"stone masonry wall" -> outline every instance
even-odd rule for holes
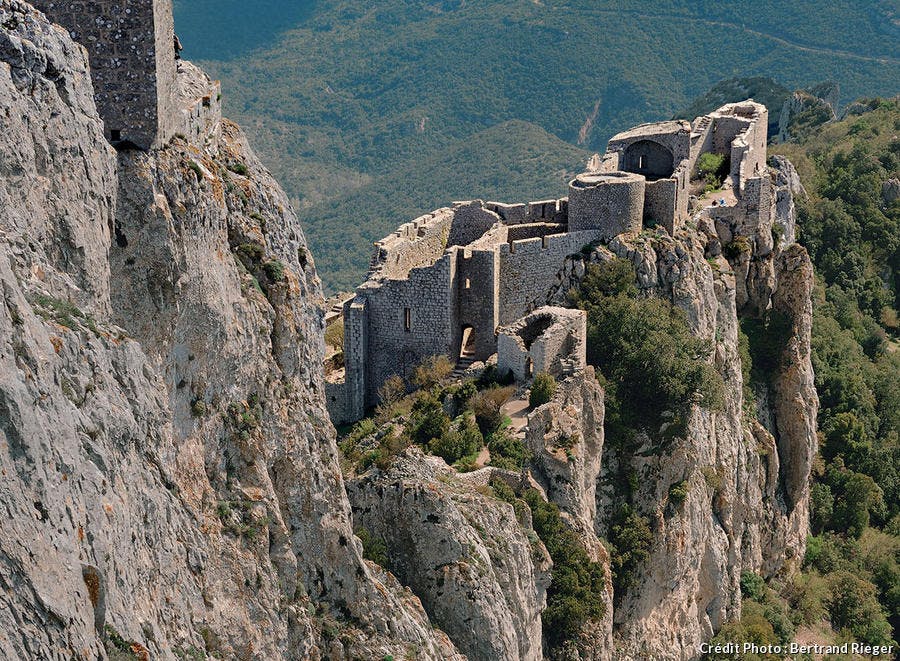
[[[498,369],[500,373],[511,372],[517,381],[522,382],[541,371],[558,378],[563,375],[563,361],[571,362],[573,369],[583,369],[586,363],[586,315],[583,311],[564,308],[546,306],[540,308],[509,326],[501,327],[497,332]],[[553,322],[546,328],[527,347],[523,335],[527,335],[529,327],[544,323],[549,319]],[[528,364],[529,358],[531,362],[530,375]]]
[[[394,279],[403,279],[411,269],[430,265],[442,256],[447,246],[454,214],[450,208],[442,208],[418,218],[401,226],[391,235],[376,243],[376,255],[370,277],[380,277]]]
[[[496,351],[495,330],[499,322],[499,253],[495,250],[458,250],[457,254],[458,319],[455,330],[453,346],[458,346],[461,341],[461,330],[463,326],[471,326],[475,337],[475,360],[486,360]]]
[[[171,0],[34,0],[33,4],[52,20],[68,29],[73,39],[85,46],[88,51],[98,111],[104,121],[106,138],[112,140],[112,131],[119,131],[121,138],[145,149],[165,143],[173,133],[172,91],[175,85],[174,33]]]
[[[456,306],[452,296],[456,267],[453,252],[448,252],[431,267],[412,269],[405,280],[387,280],[365,294],[366,302],[367,343],[365,349],[366,406],[377,404],[377,390],[386,379],[394,375],[410,378],[413,369],[425,358],[434,355],[452,355],[459,349],[453,345],[457,332],[454,316]],[[406,320],[407,309],[410,323],[407,331]]]
[[[548,293],[558,281],[557,275],[567,256],[579,253],[584,246],[601,238],[601,233],[595,229],[524,240],[502,245],[499,251],[500,270],[499,285],[499,323],[503,325],[509,324],[544,303]]]

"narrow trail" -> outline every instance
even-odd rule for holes
[[[648,13],[632,10],[593,9],[584,11],[589,14],[614,16],[627,15],[642,19],[677,20],[704,24],[738,31],[775,42],[784,46],[801,51],[874,63],[900,65],[900,59],[883,55],[875,56],[868,56],[846,51],[824,47],[809,46],[735,23],[719,19],[712,19],[694,16],[660,13]]]

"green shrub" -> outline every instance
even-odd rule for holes
[[[726,176],[728,175],[730,167],[729,159],[723,155],[707,152],[700,155],[697,161],[696,169],[698,177],[704,180],[708,189],[713,190],[720,188]]]
[[[747,237],[739,236],[732,241],[722,246],[722,253],[727,259],[732,260],[738,259],[743,254],[749,254],[752,250],[752,245],[750,241]]]
[[[462,459],[478,452],[484,444],[484,440],[477,426],[469,415],[463,415],[457,422],[454,428],[447,429],[439,438],[433,438],[428,444],[428,448],[431,453],[441,457],[449,464],[453,464]]]
[[[279,282],[285,279],[285,266],[280,260],[271,260],[263,263],[263,269],[268,279],[272,282]]]
[[[741,594],[743,598],[760,601],[764,598],[766,591],[766,587],[764,579],[753,572],[745,571],[741,573],[740,580]]]
[[[454,365],[445,355],[435,355],[426,358],[414,369],[411,381],[421,388],[431,388],[448,378],[453,371]]]
[[[673,506],[678,507],[685,501],[689,490],[689,486],[688,481],[684,480],[670,486],[669,491],[669,501]]]
[[[449,429],[451,421],[437,398],[431,393],[423,390],[416,399],[412,407],[410,426],[410,434],[413,440],[419,444],[425,446],[433,439],[440,439]]]
[[[262,244],[254,242],[240,244],[237,248],[235,252],[245,267],[250,271],[254,270],[261,261],[265,253],[265,249]]]
[[[612,437],[628,437],[627,429],[649,428],[654,430],[661,425],[661,412],[681,413],[695,402],[712,410],[720,409],[724,402],[724,385],[721,377],[706,360],[712,349],[707,342],[692,335],[682,311],[666,301],[656,298],[636,298],[633,269],[627,261],[615,260],[601,266],[590,264],[580,290],[572,293],[571,301],[587,312],[587,358],[602,374],[607,392],[608,431]],[[623,275],[627,268],[632,273],[630,282]]]
[[[490,465],[508,470],[519,471],[530,461],[532,454],[523,441],[515,437],[506,429],[500,429],[495,431],[487,437],[487,446],[491,456]]]
[[[550,402],[556,391],[557,385],[556,381],[552,375],[540,371],[534,378],[529,397],[529,407],[534,408]]]
[[[486,438],[498,430],[504,421],[504,415],[501,411],[502,406],[515,394],[515,388],[511,386],[502,387],[498,386],[492,386],[479,392],[469,402],[482,435]]]
[[[369,530],[363,527],[359,527],[355,532],[356,535],[360,540],[363,546],[363,557],[385,568],[389,568],[389,559],[387,546],[383,539],[376,537],[371,534]]]
[[[191,415],[194,417],[201,417],[205,415],[207,411],[207,406],[205,401],[201,398],[197,398],[192,401],[191,408]]]
[[[250,173],[246,165],[240,162],[236,161],[232,161],[226,166],[229,170],[239,175],[246,176]]]
[[[612,546],[611,561],[614,589],[618,602],[628,590],[636,584],[640,571],[648,558],[652,535],[649,525],[649,519],[640,515],[627,504],[620,508],[610,528],[610,536],[609,541]]]

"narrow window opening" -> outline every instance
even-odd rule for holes
[[[121,141],[121,130],[117,129],[112,129],[111,132],[111,141],[116,142]]]
[[[467,278],[465,279],[464,288],[466,289],[470,289],[471,287],[471,282],[469,278]]]
[[[639,169],[644,169],[645,167],[645,155],[644,157],[643,155],[639,157]]]
[[[404,330],[409,333],[411,329],[411,312],[410,308],[404,308]]]

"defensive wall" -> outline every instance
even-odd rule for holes
[[[457,202],[400,226],[394,233],[377,242],[367,280],[343,306],[344,340],[344,372],[326,377],[329,411],[337,424],[359,419],[368,408],[378,403],[378,390],[387,378],[397,374],[408,381],[414,368],[428,357],[442,354],[452,359],[485,360],[503,348],[503,364],[522,380],[536,371],[560,370],[564,362],[583,364],[584,329],[572,331],[568,317],[550,314],[565,332],[522,348],[504,327],[542,323],[547,314],[531,317],[562,282],[561,270],[567,258],[582,251],[585,246],[658,225],[674,236],[688,217],[689,187],[699,156],[709,150],[729,157],[737,203],[711,211],[717,225],[727,226],[733,235],[755,236],[768,220],[773,191],[765,173],[766,115],[764,106],[749,101],[728,105],[694,122],[670,121],[642,125],[612,137],[606,155],[569,183],[568,197],[520,204],[475,201]]]

